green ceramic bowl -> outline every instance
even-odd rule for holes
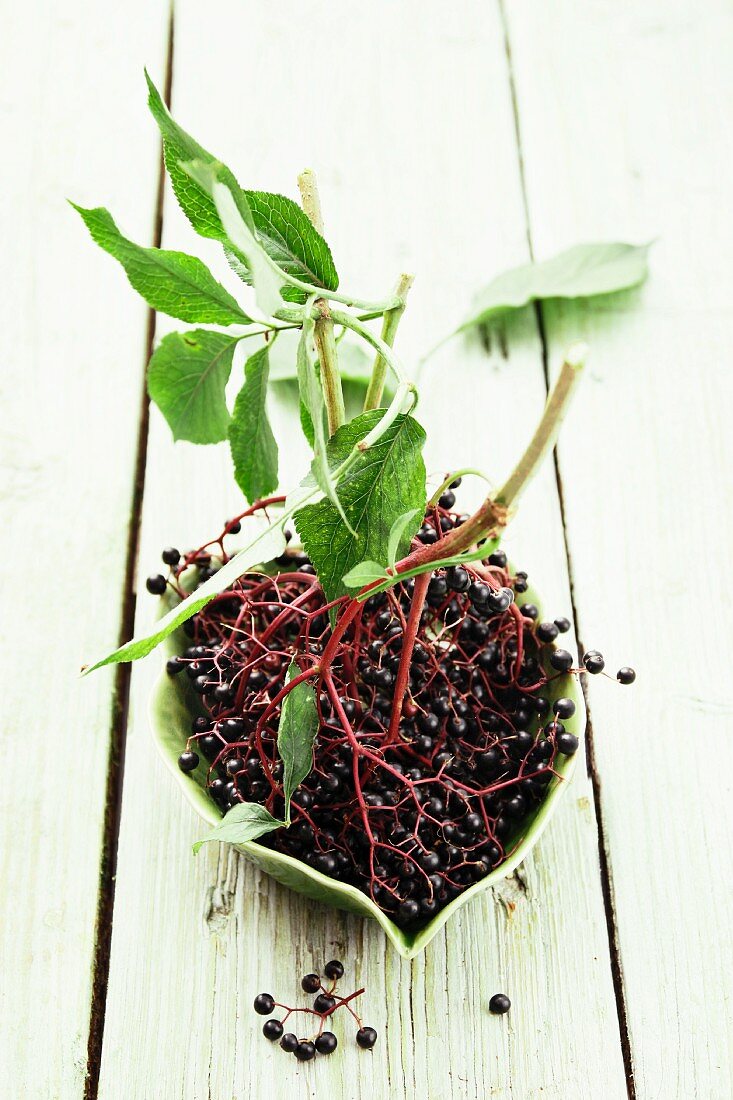
[[[467,889],[444,908],[418,932],[407,932],[401,929],[368,897],[355,887],[331,879],[291,856],[268,849],[253,841],[237,846],[248,859],[285,886],[325,904],[376,920],[401,956],[411,958],[420,953],[448,920],[466,903],[510,874],[529,854],[552,816],[574,770],[577,755],[569,757],[560,757],[556,767],[559,777],[547,786],[547,794],[532,818],[523,824],[523,834],[507,859],[491,873]],[[185,677],[169,677],[164,669],[151,694],[149,714],[154,739],[163,759],[187,800],[208,825],[216,825],[223,815],[205,790],[206,766],[203,762],[191,776],[183,774],[176,763],[190,733],[192,714],[201,713],[200,703]],[[565,696],[573,699],[577,707],[573,719],[565,721],[566,727],[579,735],[583,733],[585,710],[581,693],[574,676],[563,676],[553,682],[550,698]],[[179,652],[182,647],[180,634],[169,641],[169,653]],[[536,595],[530,589],[525,598],[540,606]]]

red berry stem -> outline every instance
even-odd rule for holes
[[[399,730],[405,694],[409,680],[413,651],[432,573],[426,572],[416,578],[409,614],[403,636],[403,643],[395,685],[390,723],[384,744],[385,748],[399,739]]]

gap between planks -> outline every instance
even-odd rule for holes
[[[584,675],[581,682],[586,709],[586,753],[588,774],[591,782],[598,835],[599,867],[609,946],[611,973],[616,1004],[619,1032],[629,1100],[636,1100],[636,1090],[616,915],[614,903],[613,881],[604,824],[601,790],[601,781],[595,752],[592,715]],[[518,170],[526,227],[527,242],[530,259],[535,259],[525,173],[520,112],[512,54],[511,38],[505,8],[505,0],[497,0],[503,36],[518,161]],[[553,447],[552,462],[559,503],[563,543],[570,591],[573,625],[580,659],[583,649],[576,600],[572,559],[569,547],[563,482],[559,466],[557,450]],[[550,390],[549,357],[542,303],[534,302],[534,309],[541,348],[541,357],[546,390]]]
[[[105,1020],[115,895],[115,884],[122,801],[132,665],[121,663],[116,666],[110,720],[110,742],[108,762],[92,975],[92,987],[84,1100],[96,1100],[98,1093]],[[156,327],[156,312],[152,308],[148,312],[145,359],[143,367],[137,442],[121,603],[119,645],[123,644],[133,635],[137,598],[135,585],[148,448],[149,418],[149,399],[147,393],[147,363],[153,350]],[[161,144],[152,240],[153,247],[160,248],[162,238],[165,168]],[[174,9],[172,5],[168,23],[163,96],[170,108],[174,50]]]

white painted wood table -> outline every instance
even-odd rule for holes
[[[725,1100],[731,1097],[732,847],[730,636],[733,436],[733,148],[733,10],[725,0],[492,0],[259,3],[177,0],[171,27],[164,4],[29,3],[4,6],[0,100],[3,133],[2,288],[4,621],[2,631],[4,792],[0,814],[0,885],[3,905],[0,1034],[1,1094],[14,1100],[295,1098],[612,1098]],[[223,847],[190,857],[200,826],[161,767],[147,731],[146,702],[159,661],[78,680],[78,665],[153,616],[152,600],[135,596],[164,544],[198,542],[238,504],[225,454],[173,444],[160,416],[141,405],[147,350],[167,322],[148,315],[108,257],[94,251],[63,198],[109,206],[132,237],[195,251],[196,244],[167,189],[159,196],[159,139],[145,109],[143,63],[160,79],[170,70],[175,114],[250,185],[294,194],[295,174],[308,164],[318,172],[328,234],[344,283],[377,294],[403,269],[418,275],[398,343],[413,365],[495,272],[586,239],[658,237],[647,287],[616,299],[548,306],[513,319],[498,346],[457,339],[427,363],[421,379],[430,471],[476,463],[499,477],[515,460],[567,343],[580,337],[592,345],[591,365],[555,457],[526,497],[508,543],[557,614],[573,605],[579,640],[639,669],[634,690],[591,683],[588,758],[534,855],[510,881],[465,909],[415,962],[400,961],[375,925],[321,908],[280,888]],[[288,989],[296,975],[337,954],[368,992],[369,1018],[382,1036],[372,1056],[345,1043],[338,1057],[299,1068],[262,1040],[249,1006],[259,989]],[[488,997],[502,989],[514,1000],[508,1018],[488,1014]],[[283,480],[295,478],[304,454],[294,442]]]

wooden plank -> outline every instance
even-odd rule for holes
[[[410,965],[389,952],[377,926],[315,906],[275,885],[225,849],[190,857],[190,844],[202,830],[154,758],[146,720],[147,697],[159,666],[155,658],[134,670],[110,983],[100,1094],[106,1100],[142,1094],[153,1080],[164,1095],[194,1098],[329,1095],[335,1098],[410,1096],[444,1097],[626,1095],[598,869],[596,830],[587,780],[579,774],[541,848],[517,879],[468,908]],[[239,4],[219,0],[208,12],[219,33],[202,40],[197,8],[187,1],[178,6],[173,101],[177,116],[253,185],[293,193],[296,172],[310,164],[319,175],[326,226],[344,284],[376,295],[404,269],[419,273],[399,341],[410,362],[442,335],[475,288],[498,269],[526,258],[525,225],[501,27],[494,9],[463,2],[453,6],[450,23],[425,21],[420,3],[348,5],[347,17],[334,22],[332,5],[313,3],[306,12],[292,0],[243,15]],[[432,433],[427,466],[435,472],[476,462],[499,475],[512,464],[545,398],[540,349],[533,322],[509,333],[510,359],[470,341],[451,344],[425,368],[421,416]],[[262,1039],[250,1002],[258,990],[293,991],[300,975],[335,954],[344,957],[349,978],[366,986],[365,1013],[382,1035],[375,1054],[364,1057],[348,1035],[337,1057],[300,1069]],[[237,507],[225,454],[207,454],[172,445],[158,415],[153,415],[140,569],[153,568],[163,543],[199,541]],[[509,545],[540,585],[556,614],[570,607],[554,474],[548,468],[530,493]],[[181,218],[166,205],[165,240],[191,248]],[[488,998],[502,988],[515,999],[509,1018],[489,1015]],[[287,456],[286,484],[298,474],[296,444]],[[139,623],[149,621],[153,608],[142,605]]]
[[[0,817],[0,893],[4,899],[1,959],[0,1058],[5,1096],[80,1098],[84,1092],[113,687],[110,673],[82,683],[78,677],[81,662],[116,637],[120,625],[148,313],[126,289],[124,277],[95,248],[64,196],[89,205],[108,201],[131,234],[150,242],[154,226],[159,147],[145,116],[138,52],[143,44],[152,63],[163,64],[166,50],[166,12],[137,1],[118,9],[83,1],[69,10],[34,0],[4,11],[0,89],[0,110],[6,159],[0,223],[3,273],[2,522],[5,583],[0,658],[5,674],[3,741],[7,774]]]
[[[592,347],[591,380],[560,447],[570,549],[583,641],[607,651],[612,672],[628,661],[639,669],[633,690],[593,681],[590,693],[637,1094],[643,1097],[733,1096],[730,972],[733,967],[733,876],[731,776],[725,762],[733,731],[733,713],[726,688],[733,651],[728,621],[733,509],[728,482],[733,456],[730,427],[733,414],[731,278],[733,155],[724,134],[733,103],[733,13],[723,1],[577,4],[565,1],[548,7],[529,3],[507,5],[517,84],[532,234],[540,258],[580,238],[656,236],[650,281],[643,293],[594,307],[568,306],[546,314],[553,364],[570,335],[586,337]]]

